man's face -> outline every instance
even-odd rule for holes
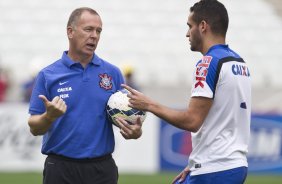
[[[189,17],[188,18],[187,24],[189,28],[186,35],[189,39],[190,45],[190,49],[193,51],[201,51],[202,47],[202,41],[201,34],[199,29],[199,25],[194,22],[192,18],[193,14],[194,13],[190,13]]]
[[[99,16],[97,15],[92,14],[86,11],[84,11],[81,15],[81,17],[75,22],[73,26],[69,26],[67,30],[70,43],[70,49],[72,49],[77,55],[88,56],[92,56],[97,46],[100,36],[102,29],[102,22]]]

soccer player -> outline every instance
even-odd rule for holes
[[[187,110],[183,111],[175,110],[164,106],[158,103],[136,90],[126,85],[121,85],[132,93],[128,95],[131,107],[150,112],[165,120],[174,126],[192,132],[192,150],[187,167],[174,179],[173,183],[208,184],[243,184],[247,174],[247,167],[248,165],[246,156],[248,149],[248,144],[250,133],[251,91],[251,83],[249,70],[245,62],[237,53],[230,49],[225,40],[229,21],[227,10],[223,4],[216,0],[201,0],[193,5],[190,9],[187,24],[189,28],[186,36],[189,40],[191,50],[200,52],[203,56],[201,60],[196,64],[192,87],[192,92],[189,104]]]
[[[90,8],[84,7],[73,11],[69,18],[67,25],[67,34],[69,41],[69,50],[64,52],[60,59],[40,71],[37,77],[30,101],[29,112],[31,115],[28,121],[32,135],[43,135],[42,153],[48,155],[45,162],[43,174],[43,184],[49,184],[117,184],[118,178],[118,169],[111,155],[114,150],[115,145],[112,124],[107,118],[106,109],[106,105],[110,95],[116,92],[124,81],[121,71],[115,66],[100,58],[95,52],[102,30],[102,22],[100,17],[96,11]],[[127,139],[136,139],[140,137],[142,133],[140,118],[135,124],[131,125],[127,124],[124,120],[118,119],[119,124],[123,125],[121,129],[121,134]]]

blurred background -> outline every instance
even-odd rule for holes
[[[188,28],[186,24],[190,8],[197,0],[144,0],[140,1],[126,0],[62,0],[58,1],[54,0],[0,0],[0,181],[4,177],[1,173],[23,173],[30,172],[41,173],[44,159],[40,152],[41,137],[35,137],[31,136],[27,125],[29,96],[33,86],[33,81],[40,69],[52,63],[61,57],[63,51],[68,49],[68,42],[66,32],[66,24],[71,11],[78,7],[88,6],[98,11],[103,21],[103,31],[96,53],[104,59],[120,67],[127,78],[127,82],[149,96],[166,105],[175,108],[182,109],[186,108],[190,95],[192,72],[197,61],[201,59],[201,54],[191,52],[186,35]],[[282,175],[282,82],[281,78],[282,40],[282,0],[220,0],[228,8],[230,21],[227,37],[227,42],[231,48],[239,53],[249,66],[253,83],[252,116],[252,138],[249,151],[250,173],[255,175],[263,181],[258,174],[263,176],[271,174],[276,177]],[[188,156],[191,150],[190,134],[170,126],[153,115],[149,113],[144,125],[144,135],[138,140],[125,141],[116,129],[116,150],[114,155],[121,174],[131,174],[135,176],[144,174],[151,175],[162,172],[173,172],[172,176],[165,173],[170,179],[186,165]]]

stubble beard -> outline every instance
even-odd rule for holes
[[[190,47],[191,51],[195,51],[196,52],[201,50],[202,45],[202,41],[200,37],[196,36],[193,40],[191,40],[190,44],[192,45]]]

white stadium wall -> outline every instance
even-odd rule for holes
[[[35,137],[31,135],[27,122],[28,114],[28,106],[25,104],[0,104],[0,170],[5,171],[39,170],[43,167],[44,157],[40,153],[41,137]]]

